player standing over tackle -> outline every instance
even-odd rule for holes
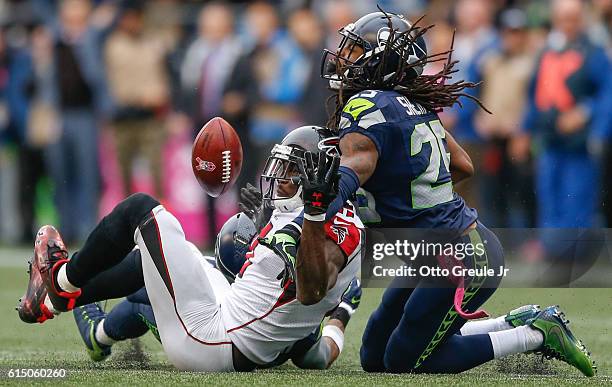
[[[462,262],[471,267],[482,265],[496,269],[504,264],[502,248],[496,236],[479,221],[476,210],[468,207],[460,196],[453,191],[453,184],[473,175],[473,167],[469,157],[442,125],[436,112],[457,102],[465,89],[476,85],[462,81],[447,84],[454,65],[449,59],[441,72],[434,75],[422,75],[424,66],[430,62],[445,59],[451,52],[428,55],[423,36],[428,29],[412,25],[400,15],[376,11],[341,29],[342,40],[336,52],[326,51],[322,64],[322,75],[335,91],[336,110],[327,126],[338,131],[341,154],[339,192],[326,186],[310,187],[303,185],[304,202],[324,202],[323,211],[306,205],[304,219],[296,219],[295,224],[303,223],[302,237],[309,237],[333,214],[362,187],[366,190],[367,208],[360,212],[365,223],[372,227],[439,229],[456,236],[453,243],[476,243],[485,241],[484,263],[475,254]],[[540,311],[539,307],[529,306],[511,312],[508,316],[466,323],[468,319],[485,316],[483,312],[474,312],[494,293],[501,277],[486,277],[479,285],[465,289],[439,286],[425,278],[414,288],[391,286],[386,290],[381,303],[371,316],[363,336],[361,362],[364,370],[375,372],[405,372],[456,373],[511,354],[534,351],[565,361],[589,377],[595,374],[595,366],[584,346],[571,333],[561,311],[555,306]],[[311,245],[302,241],[298,254],[298,266],[301,252]],[[306,169],[322,168],[314,161]]]
[[[322,248],[303,253],[306,259],[305,265],[298,267],[298,279],[305,273],[310,279],[295,286],[283,260],[279,256],[278,245],[270,245],[264,238],[287,224],[302,211],[303,203],[299,195],[300,187],[288,181],[297,174],[297,164],[307,152],[317,152],[323,134],[315,127],[302,127],[293,131],[272,152],[265,177],[270,183],[277,200],[270,220],[252,242],[247,257],[235,281],[231,286],[217,269],[203,265],[201,254],[193,250],[176,218],[153,198],[144,194],[135,194],[121,202],[96,226],[81,249],[70,258],[58,232],[52,226],[44,226],[37,235],[28,288],[18,307],[20,318],[28,323],[41,322],[83,304],[130,295],[145,285],[164,350],[173,365],[182,370],[205,371],[245,371],[277,364],[295,344],[315,332],[326,314],[336,309],[345,291],[356,276],[360,265],[362,225],[349,201],[328,226],[326,235],[316,237]],[[338,357],[343,345],[343,329],[349,319],[324,326],[321,340],[309,350],[311,358],[304,358],[301,367],[326,368]],[[339,158],[329,157],[324,164],[327,175],[315,174],[304,180],[314,184],[330,184],[338,168]],[[101,321],[93,308],[87,308],[83,320]],[[97,338],[98,325],[88,324],[90,341]],[[350,315],[358,305],[353,303],[350,311],[340,308]],[[342,239],[336,225],[341,223]],[[137,245],[140,253],[134,252]]]

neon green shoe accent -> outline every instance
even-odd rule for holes
[[[138,315],[157,340],[161,343],[161,340],[157,326],[146,318],[143,314],[139,313]]]
[[[529,323],[529,326],[537,329],[543,333],[544,337],[544,341],[541,348],[535,352],[541,352],[546,358],[554,358],[563,361],[579,370],[587,377],[593,377],[596,373],[596,366],[585,346],[580,340],[576,339],[570,330],[567,326],[568,322],[565,318],[564,315],[557,306],[551,306],[542,311],[538,316]]]
[[[527,325],[531,319],[535,318],[541,311],[540,305],[524,305],[509,312],[505,317],[505,321],[509,323],[513,327],[517,327]]]
[[[96,362],[99,362],[104,360],[110,356],[110,352],[100,347],[95,337],[95,325],[93,321],[90,321],[90,330],[89,334],[92,347],[93,349],[87,348],[88,353],[91,359]]]

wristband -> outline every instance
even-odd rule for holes
[[[326,214],[324,213],[316,215],[312,215],[305,213],[304,214],[304,218],[309,221],[316,222],[324,222],[325,220]]]

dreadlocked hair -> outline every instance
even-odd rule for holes
[[[328,99],[326,104],[329,116],[327,126],[333,130],[337,131],[342,111],[345,104],[350,98],[361,91],[370,89],[377,90],[394,90],[431,111],[439,112],[446,107],[450,107],[456,104],[463,106],[459,98],[465,97],[473,101],[481,108],[491,114],[478,98],[466,93],[465,90],[476,87],[480,84],[463,80],[447,83],[456,71],[455,66],[458,60],[451,60],[454,43],[455,33],[453,32],[450,48],[446,51],[425,56],[417,60],[409,61],[410,52],[418,39],[434,26],[433,24],[423,27],[418,25],[425,16],[421,16],[406,32],[398,32],[394,29],[390,16],[379,7],[389,20],[390,33],[380,57],[380,63],[376,67],[373,75],[366,83],[362,77],[353,77],[340,74],[340,87]],[[412,77],[406,75],[423,68],[426,64],[446,61],[442,69],[435,74]],[[392,54],[401,56],[397,67],[391,76],[383,73],[384,66]],[[365,67],[375,56],[371,56],[358,66]],[[338,63],[340,58],[335,58]]]

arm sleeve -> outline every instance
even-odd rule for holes
[[[341,176],[339,183],[339,191],[338,195],[328,208],[326,215],[326,220],[330,219],[339,211],[340,211],[345,204],[347,200],[351,199],[360,186],[358,177],[354,171],[350,167],[340,166],[339,171]]]

